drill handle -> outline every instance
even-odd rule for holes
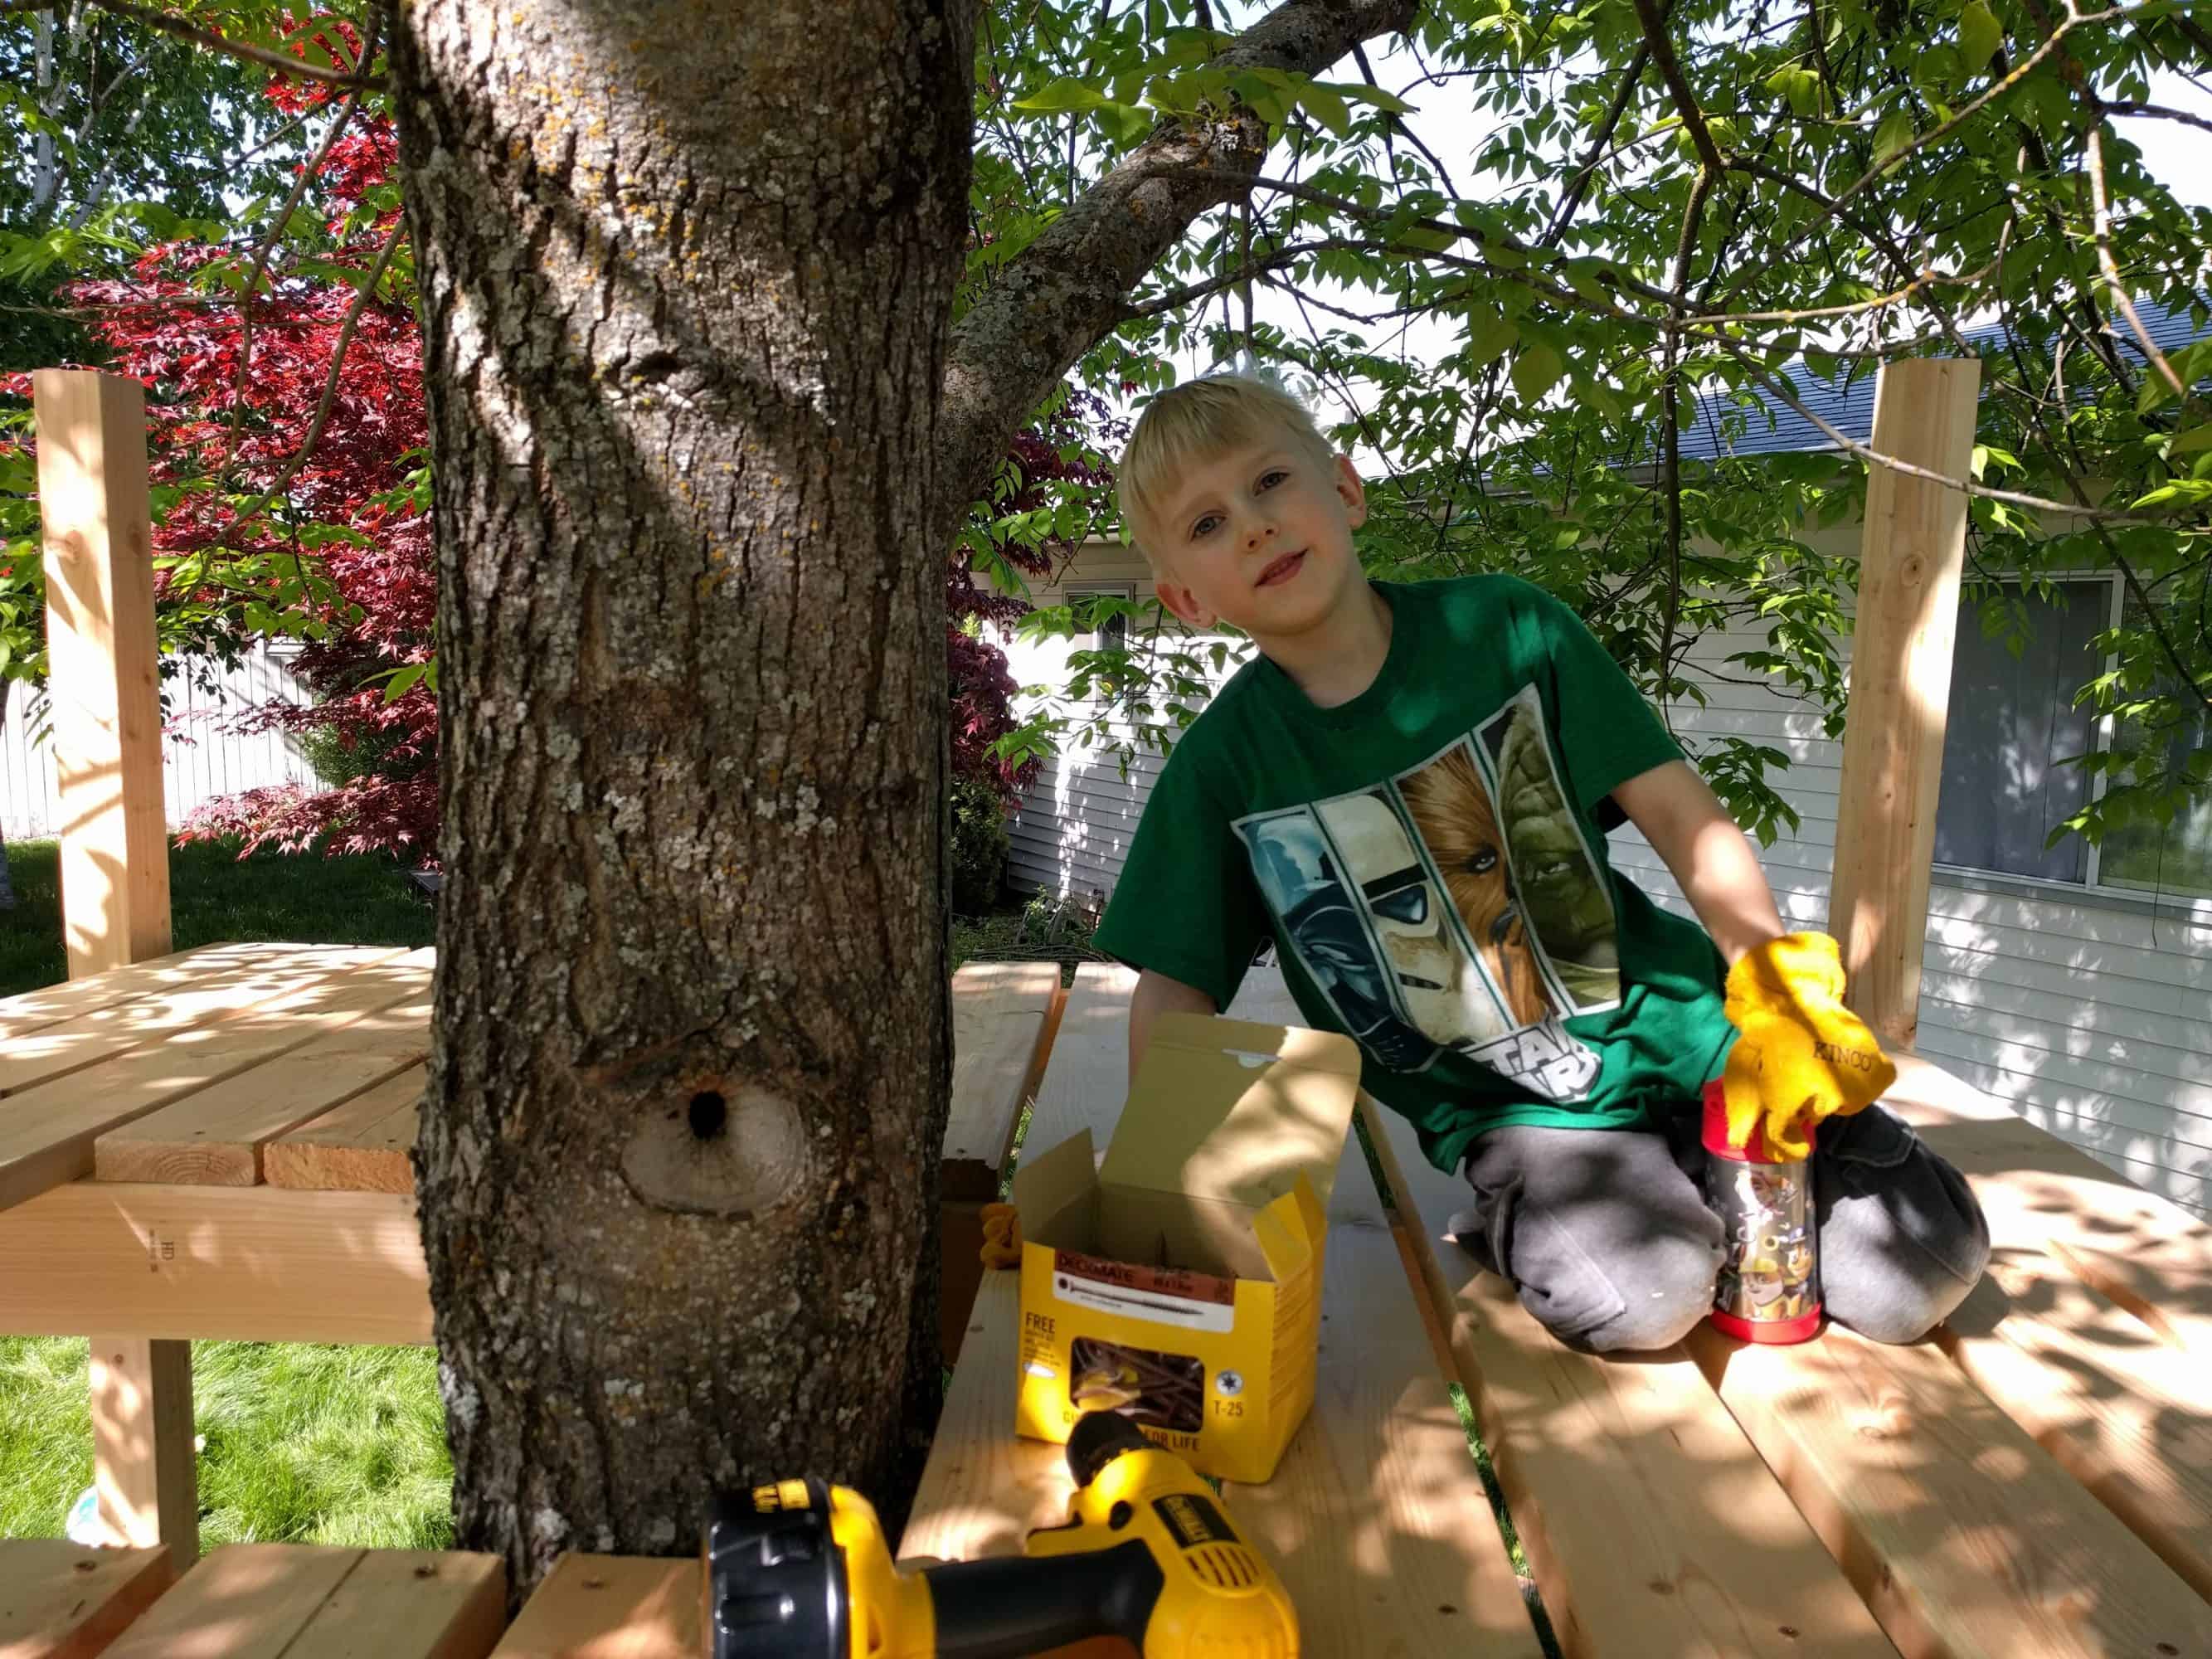
[[[999,1558],[932,1567],[923,1573],[933,1599],[937,1638],[936,1659],[1022,1659],[1050,1648],[1093,1637],[1121,1635],[1141,1652],[1147,1625],[1164,1587],[1164,1575],[1146,1544],[1134,1539],[1108,1550],[1046,1558]]]

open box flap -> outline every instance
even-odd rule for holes
[[[1291,1190],[1302,1173],[1325,1211],[1358,1097],[1360,1057],[1357,1044],[1341,1035],[1179,1012],[1159,1017],[1099,1176],[1109,1188],[1153,1190],[1258,1210]]]

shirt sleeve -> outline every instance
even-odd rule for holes
[[[1171,753],[1146,801],[1135,838],[1092,943],[1128,966],[1164,975],[1211,994],[1218,1008],[1226,1010],[1270,927],[1230,809],[1207,784],[1201,757],[1188,735]]]
[[[1583,811],[1618,821],[1618,810],[1606,808],[1607,799],[1619,785],[1685,755],[1652,707],[1572,610],[1533,585],[1524,585],[1525,623],[1540,665],[1537,675],[1555,724],[1560,759]]]

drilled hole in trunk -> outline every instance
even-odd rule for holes
[[[727,1110],[725,1097],[718,1091],[701,1091],[691,1097],[688,1109],[688,1121],[692,1135],[700,1141],[712,1140],[721,1134],[726,1124]]]

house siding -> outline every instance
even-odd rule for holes
[[[1931,879],[1918,1014],[1920,1052],[2141,1185],[2212,1218],[2212,908],[2173,902],[2156,908],[2039,883],[2030,895],[1990,890],[1970,875],[1936,869]],[[1673,727],[1690,749],[1721,735],[1751,738],[1788,754],[1792,765],[1772,779],[1802,823],[1759,854],[1787,922],[1817,929],[1827,925],[1841,773],[1841,742],[1826,737],[1820,713],[1801,700],[1758,686],[1716,678],[1705,684],[1709,703],[1674,710]],[[1023,887],[1083,896],[1111,893],[1159,758],[1139,753],[1125,781],[1112,756],[1067,757],[1047,765],[1014,823],[1014,879]],[[1687,915],[1688,904],[1651,848],[1629,826],[1610,838],[1614,866],[1662,904]],[[1725,658],[1761,642],[1747,634],[1701,639],[1692,661],[1741,678]],[[1052,684],[1054,653],[1031,651],[1014,670],[1023,684]],[[1114,563],[1078,563],[1080,580],[1114,579]]]

